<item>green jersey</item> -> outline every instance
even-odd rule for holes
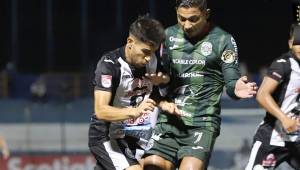
[[[237,46],[235,41],[231,35],[220,28],[215,26],[211,26],[201,40],[193,43],[186,38],[182,29],[177,25],[167,28],[166,31],[167,38],[164,44],[163,50],[162,61],[165,68],[170,71],[171,80],[167,97],[168,96],[171,101],[175,103],[182,113],[182,117],[176,117],[169,114],[161,114],[157,122],[167,122],[176,119],[181,119],[185,125],[192,126],[204,126],[219,129],[221,119],[220,116],[220,99],[225,85],[229,96],[236,97],[234,93],[235,83],[239,79],[240,75],[239,67],[237,57]]]

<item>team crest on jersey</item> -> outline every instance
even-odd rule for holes
[[[237,56],[237,53],[231,50],[227,50],[223,52],[221,57],[222,61],[224,61],[226,63],[231,63],[235,61]]]
[[[102,86],[106,88],[110,88],[112,84],[112,76],[110,75],[101,75],[101,82]]]
[[[203,42],[201,45],[200,50],[202,54],[202,55],[207,56],[211,54],[212,52],[212,43],[208,42]]]

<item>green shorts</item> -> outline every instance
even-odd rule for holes
[[[145,156],[150,155],[157,155],[162,157],[170,161],[175,165],[179,165],[180,161],[186,156],[191,156],[199,159],[208,164],[209,159],[216,139],[219,134],[219,132],[215,130],[211,127],[201,127],[187,126],[183,124],[157,123],[155,129],[155,131],[149,142],[149,149],[146,151]]]

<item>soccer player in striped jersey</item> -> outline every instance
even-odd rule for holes
[[[153,90],[153,85],[166,84],[169,80],[168,76],[158,72],[157,59],[154,53],[165,38],[164,28],[158,21],[146,16],[139,18],[131,24],[126,44],[122,47],[107,53],[102,56],[97,65],[94,81],[94,113],[92,116],[89,131],[89,147],[97,162],[96,170],[141,170],[142,168],[138,161],[147,145],[147,139],[151,137],[152,129],[157,117],[155,110],[157,104],[150,96]]]
[[[247,166],[245,170],[274,169],[283,162],[286,162],[296,170],[300,169],[300,25],[292,25],[290,33],[290,39],[288,43],[290,50],[274,60],[268,69],[266,76],[265,76],[257,94],[257,100],[263,108],[267,111],[264,120],[259,126],[254,138],[251,154]]]

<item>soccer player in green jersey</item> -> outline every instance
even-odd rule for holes
[[[155,131],[149,144],[150,149],[146,152],[144,166],[144,170],[171,170],[177,167],[181,170],[202,170],[207,168],[208,164],[215,141],[220,131],[220,101],[223,89],[225,87],[229,96],[236,99],[253,97],[256,93],[257,87],[255,83],[248,82],[246,77],[241,77],[239,69],[237,53],[237,46],[235,41],[231,35],[208,21],[210,11],[207,7],[207,0],[176,0],[176,8],[178,24],[167,28],[166,33],[167,37],[162,52],[162,60],[166,69],[170,71],[171,82],[169,84],[167,96],[168,100],[165,104],[166,108],[174,103],[177,107],[175,110],[180,112],[180,116],[173,114],[169,114],[162,112],[159,116]]]

